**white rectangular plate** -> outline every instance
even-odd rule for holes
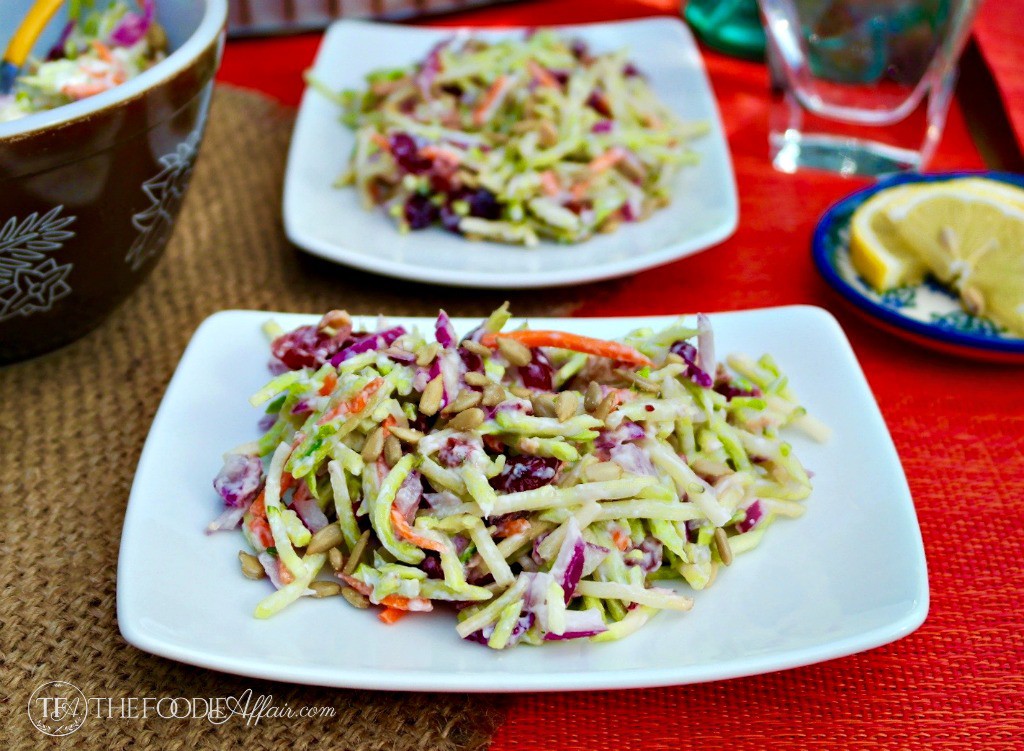
[[[545,242],[534,248],[471,241],[437,228],[402,235],[382,209],[364,210],[354,189],[331,187],[347,165],[354,139],[351,131],[339,121],[339,107],[312,89],[305,91],[292,139],[284,187],[284,223],[289,240],[310,252],[336,262],[395,277],[456,286],[514,288],[553,286],[615,277],[672,261],[716,244],[732,234],[738,222],[736,187],[725,134],[698,48],[686,26],[679,19],[657,19],[558,27],[559,33],[584,39],[596,52],[626,48],[662,100],[684,120],[709,122],[710,132],[692,144],[700,159],[699,165],[682,170],[674,187],[672,204],[643,222],[621,226],[619,230],[573,246]],[[432,46],[455,33],[470,33],[488,40],[522,34],[524,29],[464,30],[417,28],[343,20],[331,26],[324,39],[313,68],[313,75],[333,90],[364,87],[364,75],[375,69],[409,64],[423,58]]]
[[[793,434],[793,446],[815,478],[805,517],[775,523],[758,549],[737,558],[687,613],[662,612],[636,634],[616,643],[568,642],[496,652],[457,637],[453,613],[443,610],[384,626],[371,611],[355,610],[342,599],[303,599],[268,621],[252,618],[253,609],[271,585],[242,578],[236,553],[245,546],[239,533],[204,534],[204,528],[223,508],[211,485],[225,451],[256,436],[259,413],[246,399],[267,380],[268,345],[259,327],[272,316],[286,328],[315,321],[315,317],[247,311],[221,312],[202,323],[185,353],[158,412],[140,460],[124,524],[117,580],[118,621],[124,638],[141,649],[184,662],[243,675],[321,685],[397,690],[500,692],[622,688],[691,683],[774,671],[844,656],[898,639],[916,629],[928,611],[928,587],[923,547],[905,477],[884,422],[842,330],[828,313],[809,306],[713,314],[718,352],[773,353],[808,410],[835,429],[831,441],[822,445]],[[533,326],[615,338],[640,325],[663,326],[671,317],[590,319],[532,319]],[[433,319],[393,319],[428,331]],[[456,319],[457,330],[464,333],[477,322]]]

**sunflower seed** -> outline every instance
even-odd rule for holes
[[[595,482],[616,480],[622,477],[622,470],[620,466],[613,462],[600,462],[587,466],[583,473],[589,481]]]
[[[419,405],[420,412],[426,416],[432,416],[437,413],[440,408],[443,394],[443,382],[440,374],[431,380],[427,385],[422,394]]]
[[[503,387],[496,383],[491,382],[484,387],[482,403],[484,406],[491,407],[495,406],[506,400],[506,393]]]
[[[533,406],[534,415],[541,417],[554,417],[556,413],[556,409],[554,399],[550,393],[538,393],[531,396],[530,400]]]
[[[714,534],[714,540],[721,560],[724,565],[729,566],[733,560],[733,556],[726,532],[721,528],[716,528]]]
[[[366,463],[370,463],[375,462],[383,450],[385,437],[382,428],[376,428],[368,435],[361,452],[361,456]]]
[[[468,351],[481,357],[489,357],[492,353],[491,349],[481,343],[471,340],[463,340],[460,345]]]
[[[457,431],[468,431],[476,428],[484,422],[485,418],[485,414],[481,409],[474,407],[461,412],[451,419],[448,425],[449,429]]]
[[[257,580],[264,578],[266,574],[265,570],[257,557],[240,550],[238,555],[240,562],[243,575],[248,579]]]
[[[484,387],[492,381],[484,374],[474,371],[470,371],[465,374],[464,379],[468,385],[476,387]]]
[[[389,428],[390,433],[401,441],[413,445],[419,442],[425,435],[421,432],[411,428],[401,427],[394,425]]]
[[[517,340],[506,337],[498,337],[498,349],[511,365],[518,367],[522,367],[528,365],[532,360],[533,355],[530,349]]]
[[[983,315],[985,306],[985,301],[980,291],[975,287],[968,286],[961,290],[961,298],[968,312],[975,316]]]
[[[585,393],[584,404],[586,411],[593,412],[600,405],[602,398],[602,390],[599,384],[595,381],[591,381],[588,386]]]
[[[357,568],[363,555],[368,547],[370,535],[370,531],[366,530],[357,541],[342,571],[344,574],[351,575]]]
[[[559,394],[555,399],[555,410],[557,418],[561,422],[565,422],[576,415],[579,403],[578,395],[570,390]]]
[[[385,459],[389,466],[393,467],[402,459],[403,451],[399,440],[393,435],[389,435],[384,443],[384,451]]]
[[[338,582],[324,581],[314,581],[308,586],[315,592],[314,597],[318,599],[337,596],[341,593],[342,587]]]
[[[545,119],[540,121],[538,132],[539,137],[538,142],[542,147],[547,148],[551,147],[557,144],[559,139],[558,131],[550,121]]]
[[[353,606],[360,609],[365,609],[369,607],[369,602],[366,597],[350,587],[345,587],[341,589],[341,595]]]
[[[457,413],[478,405],[482,399],[482,395],[478,392],[468,389],[464,389],[460,391],[455,400],[442,410],[442,414],[448,415]]]
[[[344,558],[339,548],[336,547],[329,550],[328,553],[329,562],[332,568],[336,571],[340,571],[344,564]]]
[[[422,367],[428,366],[437,356],[441,349],[440,343],[432,342],[421,349],[417,355],[416,364]]]
[[[643,391],[654,393],[658,393],[661,389],[661,385],[634,372],[624,368],[618,368],[614,372]]]
[[[608,393],[600,403],[593,413],[596,418],[603,420],[607,418],[610,413],[614,410],[617,402],[616,395],[613,393]]]
[[[312,537],[306,549],[307,554],[311,554],[322,553],[335,548],[343,542],[343,536],[340,528],[337,523],[332,523],[316,532]]]
[[[513,385],[509,387],[509,391],[514,395],[520,398],[529,399],[533,396],[533,391],[525,387],[517,385]]]

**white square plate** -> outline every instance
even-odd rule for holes
[[[124,638],[138,648],[183,662],[244,675],[309,684],[396,690],[499,692],[622,688],[691,683],[768,672],[844,656],[899,639],[921,624],[928,609],[928,585],[922,542],[906,481],[885,424],[844,334],[829,313],[809,306],[713,314],[718,352],[772,353],[811,412],[835,429],[832,439],[822,446],[793,434],[792,443],[806,466],[816,474],[804,518],[776,522],[758,548],[737,558],[697,600],[691,613],[661,613],[636,634],[616,643],[565,642],[498,652],[457,638],[453,613],[442,610],[385,626],[371,612],[355,610],[342,600],[303,599],[269,620],[255,620],[251,613],[270,585],[242,578],[236,552],[245,545],[237,533],[204,534],[204,528],[223,508],[211,485],[225,451],[255,437],[259,413],[246,401],[267,379],[268,346],[259,327],[272,316],[286,328],[316,321],[315,317],[247,311],[220,312],[203,323],[186,350],[159,409],[141,457],[124,524],[117,580],[118,621]],[[532,319],[535,328],[561,328],[593,336],[616,337],[640,325],[661,326],[673,319],[663,318]],[[433,319],[394,319],[429,331]],[[459,332],[467,332],[476,321],[455,320]]]
[[[306,89],[292,138],[284,187],[284,224],[291,242],[324,258],[377,273],[424,282],[473,287],[522,288],[561,285],[615,277],[668,262],[712,246],[733,234],[738,220],[736,188],[724,130],[698,48],[686,26],[679,19],[657,19],[558,27],[562,34],[581,37],[595,50],[608,51],[626,47],[661,99],[686,121],[708,121],[711,131],[691,145],[700,157],[699,165],[682,170],[676,181],[672,204],[643,222],[623,226],[617,231],[573,246],[544,242],[533,248],[470,241],[437,228],[402,235],[382,209],[364,210],[354,189],[331,187],[346,166],[354,140],[352,131],[340,122],[338,107],[312,89]],[[344,20],[329,27],[313,67],[313,74],[331,89],[362,88],[365,75],[374,69],[408,64],[423,58],[430,48],[458,30],[417,28]],[[522,34],[524,29],[495,30],[473,29],[471,34],[490,39]]]

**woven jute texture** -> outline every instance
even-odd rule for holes
[[[225,307],[314,312],[340,307],[355,313],[430,314],[442,305],[452,314],[479,315],[500,304],[503,295],[425,287],[390,281],[312,259],[286,243],[280,226],[281,184],[293,113],[254,94],[221,87],[216,94],[209,129],[175,235],[164,258],[144,285],[96,331],[59,352],[0,370],[0,579],[3,583],[0,618],[0,749],[66,748],[116,750],[133,748],[178,749],[426,749],[440,751],[482,748],[501,712],[496,698],[315,689],[239,678],[182,665],[140,652],[123,642],[115,615],[116,564],[122,520],[136,463],[155,411],[189,337],[203,318]],[[275,705],[334,707],[334,719],[265,719],[255,728],[233,720],[219,727],[202,720],[88,720],[80,730],[62,739],[44,737],[31,725],[26,708],[34,688],[51,679],[73,683],[88,697],[236,697],[250,687],[254,694],[273,694]],[[525,314],[563,314],[571,309],[564,292],[513,295],[513,309]]]

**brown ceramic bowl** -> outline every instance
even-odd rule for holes
[[[156,264],[167,243],[191,175],[205,125],[216,70],[220,60],[227,9],[226,0],[156,0],[157,17],[169,37],[170,55],[151,69],[112,90],[71,104],[0,125],[0,363],[22,359],[60,347],[91,330],[138,286]],[[3,0],[4,10],[0,17],[0,45],[9,39],[30,0]],[[49,48],[64,22],[56,17],[36,48],[37,55]]]

